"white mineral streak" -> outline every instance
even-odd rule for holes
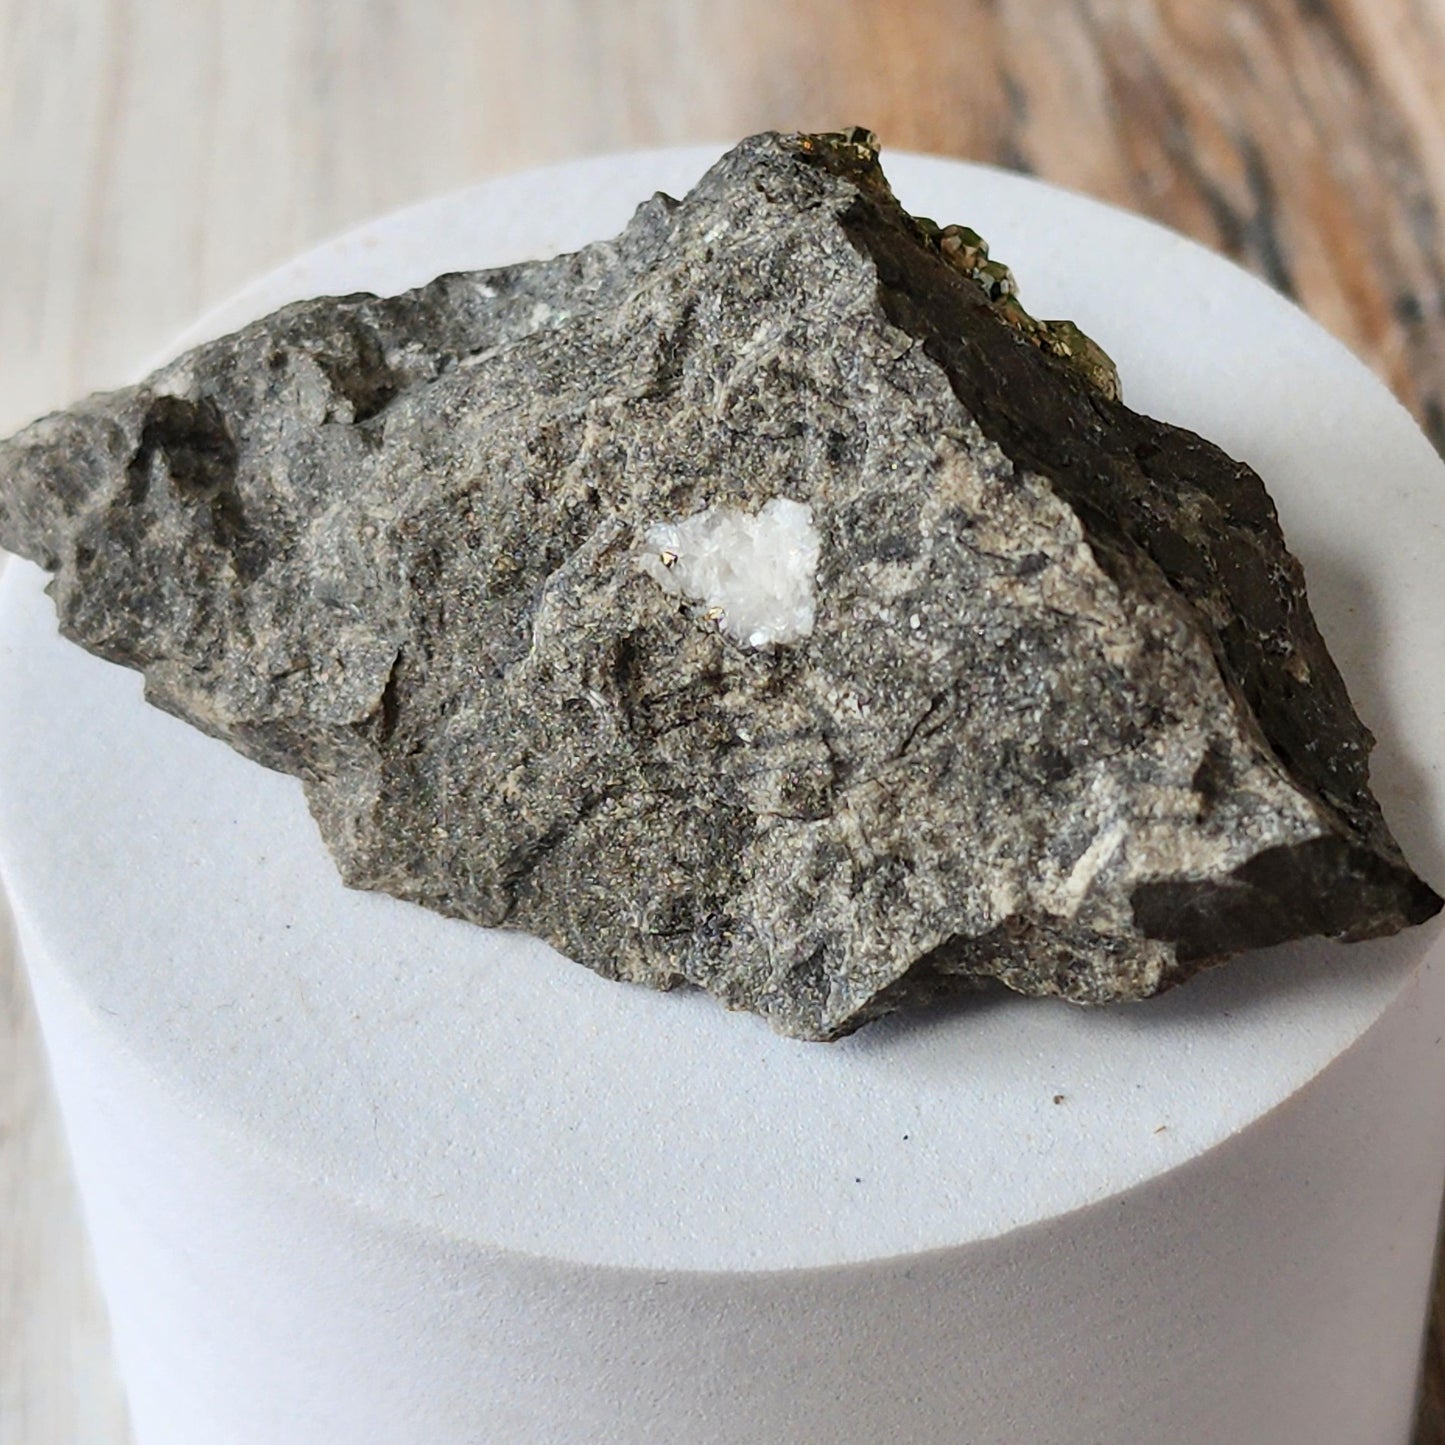
[[[655,523],[646,530],[640,564],[665,590],[702,604],[732,640],[755,649],[795,642],[811,634],[814,625],[816,573],[821,545],[809,505],[775,497],[753,515],[735,508],[715,506],[675,523]]]

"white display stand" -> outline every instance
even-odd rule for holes
[[[0,855],[83,1194],[139,1445],[808,1445],[1255,1445],[1404,1445],[1408,1430],[1445,1158],[1445,948],[1438,925],[1352,949],[1311,942],[1249,957],[1150,1003],[1091,1011],[1051,1002],[988,998],[887,1020],[834,1046],[793,1043],[691,991],[664,996],[601,980],[526,937],[477,929],[340,885],[293,780],[269,773],[142,702],[140,679],[60,642],[35,568],[15,563],[0,582]],[[1085,199],[986,168],[890,155],[888,170],[910,208],[976,226],[1014,268],[1035,314],[1073,317],[1116,358],[1132,405],[1199,430],[1258,467],[1274,494],[1326,636],[1379,743],[1373,776],[1387,812],[1420,871],[1445,884],[1445,473],[1425,439],[1365,369],[1272,291],[1181,238]],[[301,294],[413,285],[440,271],[511,261],[610,234],[654,187],[681,193],[717,152],[684,151],[590,161],[499,181],[364,227],[250,288],[186,339],[219,332]]]

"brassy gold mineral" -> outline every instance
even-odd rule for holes
[[[1322,643],[1260,478],[1197,436],[1128,411],[1109,358],[1074,326],[1032,318],[977,234],[905,214],[887,187],[870,134],[754,136],[723,157],[683,201],[654,196],[618,237],[565,257],[441,279],[398,298],[314,299],[191,352],[136,387],[93,398],[0,446],[0,541],[46,567],[64,633],[100,655],[145,672],[147,697],[268,766],[296,774],[345,880],[475,922],[529,930],[605,976],[663,988],[689,981],[803,1039],[832,1039],[887,1011],[992,977],[1021,992],[1095,1002],[1150,996],[1236,951],[1311,934],[1358,940],[1425,920],[1441,903],[1406,865],[1366,784],[1370,740]]]

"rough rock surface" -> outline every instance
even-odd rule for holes
[[[528,929],[604,975],[664,988],[688,980],[802,1038],[834,1038],[889,1009],[991,976],[1018,990],[1091,1002],[1149,996],[1234,951],[1314,933],[1360,939],[1424,920],[1441,902],[1406,866],[1366,785],[1369,739],[1323,646],[1261,480],[1197,435],[1133,414],[1078,368],[1034,341],[896,203],[866,142],[768,134],[741,143],[681,202],[655,196],[618,238],[554,260],[442,278],[406,296],[311,300],[190,353],[143,383],[41,420],[0,449],[0,542],[47,567],[64,634],[104,657],[144,671],[148,698],[271,767],[297,774],[345,880],[480,923]],[[777,497],[806,505],[819,538],[810,632],[785,644],[748,646],[704,604],[660,583],[645,538],[717,505],[751,516]]]

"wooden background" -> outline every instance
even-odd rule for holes
[[[872,126],[888,145],[1003,162],[1151,214],[1237,258],[1290,294],[1371,363],[1445,449],[1445,0],[636,0],[0,0],[0,435],[92,388],[125,381],[195,315],[259,271],[363,217],[500,171],[585,153],[688,141],[729,141],[755,129]],[[0,1441],[5,1445],[121,1445],[127,1437],[25,987],[0,942]],[[1445,1445],[1441,1340],[1432,1334],[1418,1445]]]

